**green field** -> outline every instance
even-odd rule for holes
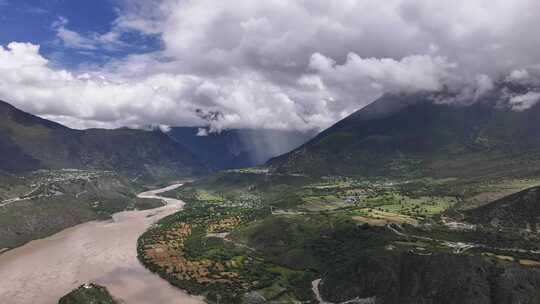
[[[536,181],[515,180],[510,183],[485,183],[483,187],[452,178],[438,179],[425,178],[416,180],[360,179],[345,177],[308,178],[301,176],[285,176],[250,170],[222,173],[190,183],[167,194],[184,200],[187,204],[185,210],[163,220],[139,239],[139,257],[144,264],[173,284],[196,294],[203,294],[210,303],[246,303],[257,300],[290,302],[305,301],[312,303],[311,281],[326,274],[341,271],[351,275],[348,267],[340,265],[355,265],[360,262],[358,255],[365,255],[369,260],[377,256],[375,264],[384,263],[403,254],[410,254],[427,258],[435,253],[454,254],[456,242],[484,243],[496,247],[527,246],[528,240],[516,241],[515,236],[496,234],[486,231],[456,231],[448,229],[441,221],[441,215],[447,216],[473,193],[478,196],[478,191],[499,191],[524,187]],[[532,266],[539,257],[524,254],[515,257],[515,263],[522,259]],[[173,258],[163,260],[157,259],[160,249],[171,253]],[[186,273],[183,264],[196,266],[198,271]],[[487,259],[486,255],[471,249],[467,253]],[[392,231],[388,226],[399,227],[401,235]]]

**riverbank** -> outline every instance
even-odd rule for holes
[[[114,213],[130,210],[152,209],[162,206],[161,200],[137,198],[137,193],[143,191],[142,185],[131,182],[125,177],[111,171],[63,169],[64,170],[41,170],[18,176],[10,176],[7,181],[0,175],[0,242],[0,248],[14,249],[31,241],[48,237],[67,229],[89,221],[110,219]]]
[[[62,231],[49,237],[31,242],[0,255],[0,276],[4,282],[0,286],[0,303],[24,304],[37,303],[57,303],[59,298],[83,283],[94,282],[107,287],[114,296],[130,304],[145,303],[177,303],[188,304],[203,303],[202,298],[191,296],[169,284],[143,267],[136,258],[136,244],[138,236],[159,219],[181,210],[184,203],[179,200],[159,197],[159,193],[178,188],[182,184],[176,184],[161,189],[143,192],[138,197],[163,199],[168,205],[155,209],[139,211],[125,211],[114,214],[112,220],[88,222]]]

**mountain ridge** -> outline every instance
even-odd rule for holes
[[[62,125],[33,115],[20,110],[6,102],[1,102],[0,107],[0,170],[13,173],[30,171],[40,169],[54,169],[69,168],[115,170],[132,177],[141,176],[152,179],[159,178],[172,178],[182,176],[196,175],[209,172],[207,166],[193,155],[187,148],[169,138],[166,134],[158,130],[148,131],[124,128],[118,129],[99,129],[75,130]]]
[[[540,232],[540,186],[536,186],[504,197],[482,206],[464,212],[467,220],[476,224],[481,224],[498,228],[506,228],[531,231],[536,232]]]
[[[464,172],[476,169],[483,174],[492,174],[517,168],[534,169],[526,166],[527,162],[537,162],[540,155],[540,139],[535,135],[540,132],[540,128],[535,122],[540,113],[540,105],[537,104],[523,111],[513,111],[509,105],[501,103],[501,96],[508,93],[501,89],[471,104],[441,103],[436,98],[440,97],[424,93],[405,95],[385,95],[370,105],[356,112],[323,131],[312,140],[297,149],[272,159],[267,163],[273,171],[322,175],[421,175],[454,176],[462,173],[469,175],[475,172]],[[501,158],[504,162],[496,164]],[[517,161],[522,164],[511,164]]]

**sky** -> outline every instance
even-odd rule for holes
[[[385,93],[451,90],[464,100],[475,100],[490,91],[500,81],[527,82],[537,78],[540,67],[540,36],[534,30],[540,28],[540,0],[454,0],[450,1],[412,0],[276,0],[272,1],[242,0],[213,1],[207,0],[46,0],[0,0],[0,99],[31,113],[77,128],[101,127],[105,128],[161,126],[208,126],[211,132],[231,128],[257,128],[306,131],[321,130],[370,103]],[[539,101],[540,93],[531,91],[522,95],[509,97],[519,111]]]

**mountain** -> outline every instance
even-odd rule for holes
[[[540,302],[540,293],[538,287],[540,283],[540,269],[523,267],[515,263],[503,263],[484,259],[478,256],[459,255],[444,253],[434,253],[430,255],[417,255],[409,253],[404,253],[397,255],[384,252],[378,255],[370,254],[365,255],[359,254],[358,258],[349,264],[339,265],[329,271],[324,277],[320,286],[320,292],[324,299],[334,303],[344,303],[348,300],[358,298],[358,303],[382,303],[417,304],[422,303],[453,304],[457,303],[470,304],[536,303]]]
[[[40,170],[18,176],[6,174],[0,176],[0,248],[14,248],[34,239],[42,238],[72,226],[91,220],[108,218],[114,213],[129,209],[147,209],[162,206],[162,201],[137,198],[137,193],[144,189],[123,176],[111,171],[67,169],[59,170]]]
[[[515,110],[514,105],[510,102],[511,96],[517,96],[526,92],[527,88],[519,88],[502,85],[477,101],[456,102],[450,103],[440,101],[455,97],[448,93],[387,94],[360,110],[347,117],[319,134],[315,138],[293,151],[270,160],[268,164],[273,171],[322,175],[342,174],[351,175],[438,176],[480,176],[518,173],[523,175],[532,174],[538,171],[532,164],[538,164],[540,157],[540,125],[537,120],[540,115],[540,105],[536,104],[528,109]]]
[[[194,154],[198,157],[211,165],[213,169],[221,170],[256,166],[262,164],[271,158],[294,149],[304,143],[312,137],[310,133],[304,133],[297,131],[264,130],[238,129],[224,130],[218,133],[206,133],[203,129],[195,127],[173,127],[167,134],[186,147]]]
[[[467,220],[474,223],[501,228],[527,229],[533,231],[540,232],[540,187],[533,187],[505,197],[488,204],[464,212]]]
[[[184,147],[171,139],[165,134],[160,131],[146,131],[123,128],[111,130],[101,129],[75,130],[45,119],[24,112],[0,100],[0,171],[15,173],[27,172],[38,169],[58,169],[65,168],[88,169],[113,170],[131,177],[155,178],[185,176],[207,172],[206,166]]]

